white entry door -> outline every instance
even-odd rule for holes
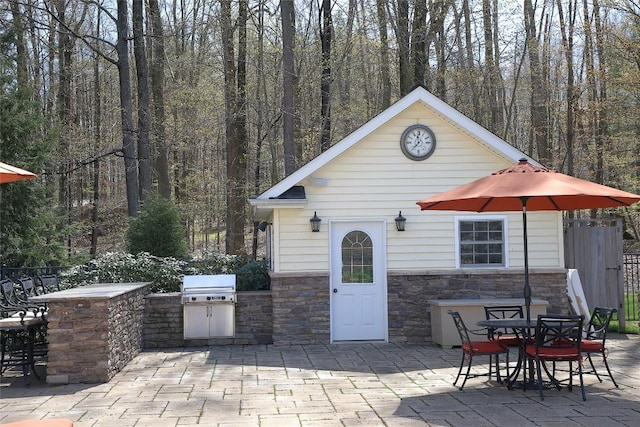
[[[387,340],[387,291],[385,230],[386,225],[384,221],[334,221],[330,222],[331,246],[330,284],[331,288],[331,327],[332,341],[375,340]]]

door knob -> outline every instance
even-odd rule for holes
[[[333,293],[337,293],[338,292],[337,288],[334,288],[333,291]]]

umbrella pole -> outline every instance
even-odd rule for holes
[[[524,291],[524,295],[526,310],[526,318],[527,322],[530,322],[531,289],[529,281],[528,251],[527,224],[526,206],[528,197],[521,197],[522,204],[523,222],[524,261],[525,279]]]

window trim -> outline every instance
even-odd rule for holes
[[[455,258],[455,266],[459,269],[487,269],[491,268],[496,269],[508,269],[510,266],[510,260],[508,217],[507,215],[486,215],[481,214],[477,215],[454,216],[454,221]],[[462,265],[460,260],[461,254],[460,247],[461,243],[460,238],[460,221],[502,221],[503,225],[504,264],[503,266],[489,265],[485,266],[477,265],[470,266]]]

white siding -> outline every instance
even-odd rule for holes
[[[313,186],[307,181],[299,183],[305,186],[308,203],[304,209],[279,209],[275,216],[276,272],[308,272],[329,271],[328,219],[387,218],[387,261],[389,270],[414,271],[455,268],[454,217],[473,213],[421,211],[415,202],[476,179],[510,165],[419,103],[417,103],[315,172],[310,178],[326,178],[326,186]],[[563,267],[560,225],[560,212],[528,212],[529,267]],[[399,139],[405,128],[418,122],[430,126],[436,135],[437,144],[435,152],[429,159],[418,162],[407,159],[400,150]],[[508,219],[508,254],[510,268],[522,268],[523,262],[522,213],[505,213]],[[405,233],[396,231],[394,219],[400,210],[407,220]],[[322,220],[320,232],[312,234],[309,221],[315,211]]]

